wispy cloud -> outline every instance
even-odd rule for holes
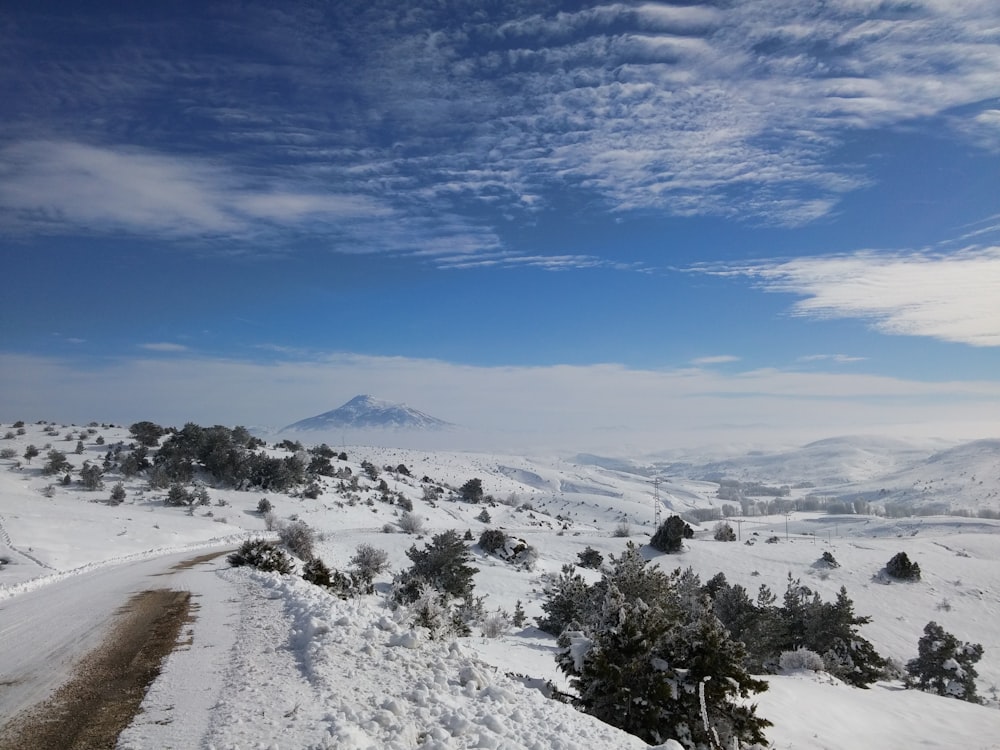
[[[1000,247],[968,249],[948,254],[924,252],[884,252],[864,251],[846,255],[801,258],[742,266],[705,269],[709,273],[746,276],[755,279],[765,290],[793,294],[805,297],[793,305],[792,314],[818,318],[855,318],[868,321],[875,330],[890,334],[928,337],[980,347],[1000,346]]]
[[[844,354],[815,354],[811,355],[805,355],[796,359],[800,362],[831,362],[839,364],[846,364],[864,361],[867,359],[866,357],[852,356]]]
[[[8,146],[0,152],[0,207],[12,221],[57,227],[66,223],[78,229],[113,230],[181,236],[243,235],[258,229],[258,221],[293,227],[306,220],[380,219],[392,212],[365,196],[329,194],[306,194],[254,187],[248,176],[235,174],[228,167],[197,158],[172,157],[142,149],[98,147],[63,141],[29,141]]]
[[[740,357],[733,355],[715,355],[697,358],[691,361],[691,364],[698,366],[707,365],[732,363],[740,361]]]
[[[103,49],[97,56],[81,34],[55,42],[31,24],[0,37],[17,105],[1,131],[0,210],[32,231],[54,231],[70,226],[110,232],[125,230],[179,238],[203,235],[242,238],[274,228],[322,235],[332,249],[442,252],[451,243],[459,252],[496,253],[500,222],[535,213],[556,195],[575,192],[612,211],[654,211],[677,215],[722,215],[798,226],[830,214],[842,196],[872,180],[862,164],[829,163],[832,150],[861,129],[950,125],[951,135],[991,148],[997,143],[995,98],[1000,96],[1000,60],[994,0],[800,3],[789,0],[744,0],[721,10],[713,4],[607,3],[565,11],[561,3],[450,6],[440,9],[386,3],[359,13],[352,4],[290,10],[253,2],[205,20],[207,37],[229,42],[200,48],[196,39],[182,61],[167,44]],[[186,17],[150,39],[183,34]],[[51,65],[31,65],[40,51]]]
[[[152,342],[139,345],[139,348],[149,351],[157,352],[174,353],[186,352],[190,350],[188,347],[180,344],[169,342]]]

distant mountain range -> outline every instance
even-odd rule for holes
[[[426,430],[440,430],[454,427],[454,425],[402,404],[377,399],[369,395],[358,395],[338,408],[296,422],[285,427],[282,431],[324,431],[346,429],[361,429]]]

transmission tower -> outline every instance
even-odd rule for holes
[[[654,495],[654,528],[658,529],[660,525],[661,509],[661,502],[659,492],[660,479],[658,477],[653,479]]]

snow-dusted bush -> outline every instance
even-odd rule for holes
[[[258,502],[256,509],[256,512],[263,515],[272,511],[273,507],[272,503],[266,497],[262,497]]]
[[[782,652],[779,658],[779,666],[784,671],[790,671],[805,670],[817,672],[824,670],[824,663],[822,657],[818,654],[806,648],[798,648],[794,650]]]
[[[314,557],[315,531],[303,521],[298,520],[282,526],[278,529],[279,539],[293,554],[303,560],[308,560]]]
[[[371,588],[374,577],[388,570],[389,565],[388,552],[363,543],[357,547],[354,555],[349,561],[357,576],[364,585],[366,590]]]
[[[5,459],[11,459],[16,458],[17,454],[17,449],[7,447],[0,450],[0,458]]]
[[[632,532],[630,524],[626,521],[622,521],[614,528],[612,535],[617,538],[626,538],[630,536]]]
[[[732,542],[736,541],[736,536],[735,532],[730,524],[725,522],[719,522],[714,528],[714,532],[713,536],[716,541],[728,542]]]
[[[486,615],[481,622],[481,630],[484,637],[492,639],[498,638],[509,631],[511,623],[510,618],[507,613],[499,610]]]
[[[227,557],[227,561],[234,567],[249,566],[257,568],[263,571],[272,571],[280,573],[290,573],[293,568],[292,560],[286,553],[267,540],[259,539],[247,539],[238,549]]]
[[[484,552],[492,554],[503,550],[507,543],[507,536],[502,530],[496,529],[486,529],[481,533],[478,543],[480,547]]]
[[[329,587],[331,583],[331,571],[327,565],[319,558],[313,558],[305,562],[302,569],[302,578],[312,584],[324,587]]]
[[[837,568],[840,566],[838,562],[830,551],[824,551],[817,563],[817,565],[824,566],[830,568]]]
[[[410,512],[403,512],[398,521],[398,526],[402,532],[415,535],[423,532],[424,526],[422,518]]]

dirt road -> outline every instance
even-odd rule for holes
[[[149,686],[158,675],[162,661],[178,645],[178,637],[184,624],[191,621],[194,609],[190,592],[161,588],[151,588],[134,594],[119,610],[100,644],[74,665],[70,678],[48,698],[17,715],[0,729],[0,750],[101,750],[114,748],[118,736],[134,717]],[[182,561],[169,570],[183,570],[225,553],[218,551]]]

